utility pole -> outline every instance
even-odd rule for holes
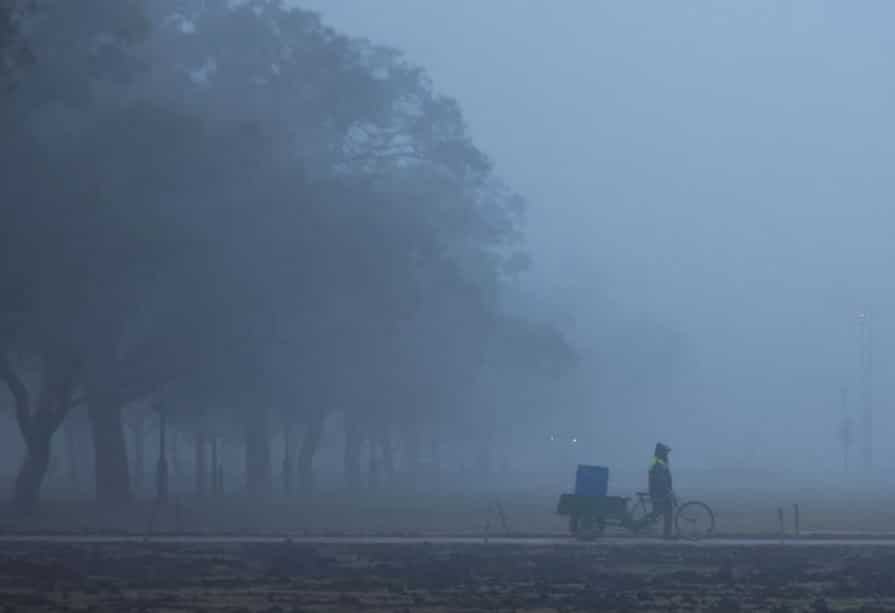
[[[870,313],[866,310],[858,315],[859,362],[860,366],[861,400],[863,414],[862,427],[862,436],[864,468],[869,473],[873,465],[873,443],[872,439],[873,425],[872,394],[872,331]]]
[[[852,444],[852,437],[853,421],[849,413],[848,404],[848,387],[844,385],[841,388],[841,408],[842,416],[838,433],[840,443],[843,449],[844,470],[847,474],[849,470],[849,461],[850,451]]]
[[[157,499],[158,503],[165,503],[168,501],[169,489],[169,479],[167,459],[166,439],[167,431],[167,412],[163,403],[159,402],[156,407],[159,415],[159,455],[157,465],[156,481]]]

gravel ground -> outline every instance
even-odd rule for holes
[[[532,547],[493,545],[415,545],[183,544],[66,544],[5,543],[0,558],[0,611],[258,611],[285,613],[303,611],[770,611],[895,611],[895,549],[860,546],[765,546],[711,547],[644,546]]]

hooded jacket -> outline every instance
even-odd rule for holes
[[[652,498],[663,498],[669,496],[673,489],[672,475],[667,461],[669,449],[663,445],[659,444],[656,448],[656,452],[651,466],[649,472],[649,493]]]

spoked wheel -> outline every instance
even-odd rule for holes
[[[715,519],[712,511],[706,504],[696,501],[691,501],[685,503],[678,508],[675,518],[675,526],[680,537],[691,540],[698,540],[709,537],[713,533],[715,525]]]
[[[636,536],[652,536],[656,534],[656,522],[652,520],[649,512],[643,505],[637,504],[631,508],[630,513],[629,528]]]

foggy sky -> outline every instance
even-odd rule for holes
[[[612,393],[612,382],[594,383],[586,361],[560,402],[567,403],[572,425],[591,432],[598,454],[618,462],[643,463],[657,437],[669,440],[681,464],[777,463],[794,469],[835,470],[841,461],[834,431],[840,418],[839,385],[849,383],[855,411],[857,376],[856,315],[868,305],[875,320],[875,386],[877,465],[895,461],[895,420],[891,415],[895,309],[893,220],[893,87],[891,75],[895,44],[890,34],[895,5],[884,2],[838,3],[810,1],[664,3],[660,2],[569,0],[554,2],[511,0],[302,0],[299,5],[321,11],[329,23],[348,33],[402,48],[410,60],[426,67],[441,90],[460,99],[475,139],[497,162],[499,172],[531,202],[526,233],[536,267],[526,282],[551,308],[576,322],[577,345],[591,346],[618,321],[657,320],[678,330],[683,344],[672,382],[653,385],[648,376],[634,398]]]

